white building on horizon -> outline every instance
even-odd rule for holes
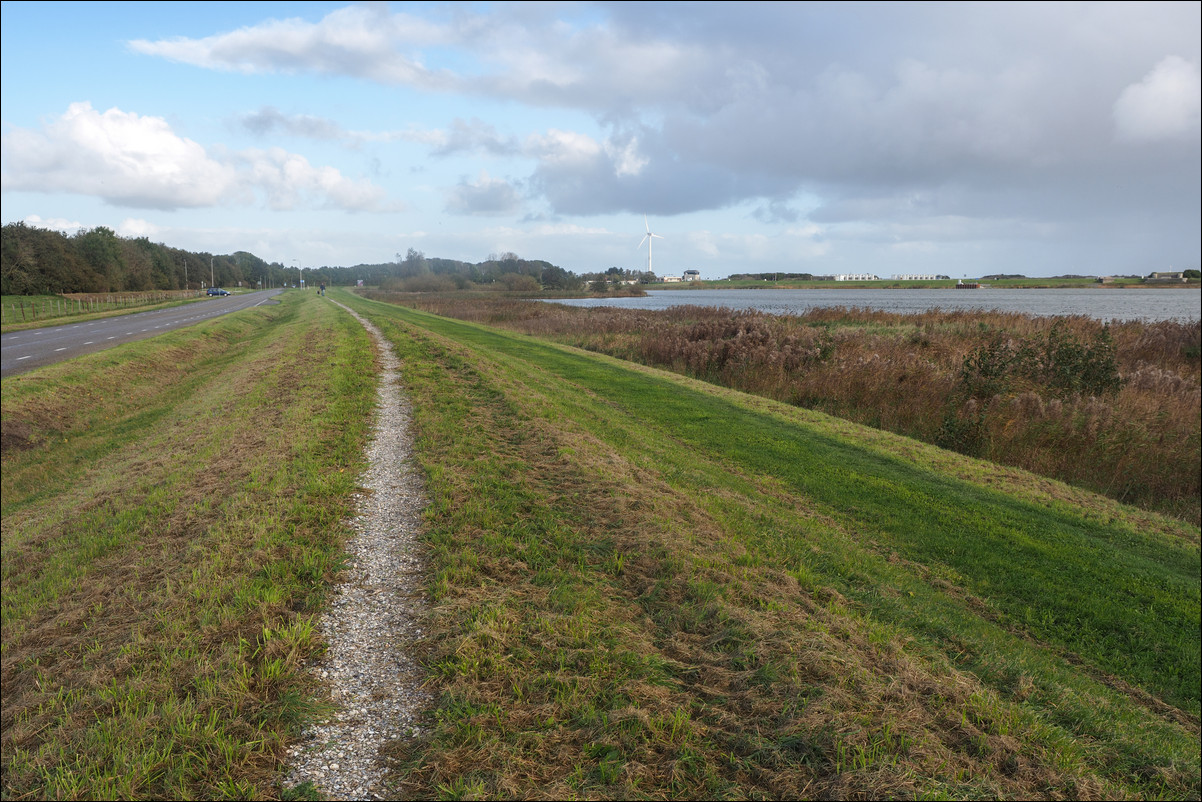
[[[838,274],[834,276],[834,281],[872,281],[881,280],[875,274],[861,273],[856,274]]]
[[[911,281],[920,280],[939,280],[941,277],[935,274],[896,274],[892,276],[893,280]]]

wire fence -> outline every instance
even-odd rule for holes
[[[5,296],[0,304],[0,323],[13,324],[42,321],[142,307],[200,296],[200,291],[193,290],[119,293],[75,293],[56,296]]]

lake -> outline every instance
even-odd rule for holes
[[[1045,316],[1086,316],[1105,321],[1141,320],[1154,321],[1167,320],[1196,321],[1202,318],[1202,289],[1015,289],[983,288],[975,290],[950,289],[782,289],[652,290],[642,297],[568,299],[553,302],[576,306],[609,306],[621,308],[660,310],[683,304],[724,307],[734,310],[756,310],[772,314],[802,314],[809,309],[835,306],[871,309],[905,314],[934,310],[991,310]]]

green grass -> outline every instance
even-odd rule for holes
[[[399,788],[414,798],[1196,798],[1199,794],[1199,529],[1029,474],[972,460],[881,431],[564,346],[331,291],[376,322],[400,355],[428,497],[423,533],[430,609],[421,656],[438,703],[424,716],[424,736],[386,749]],[[283,302],[3,381],[3,794],[5,798],[319,798],[315,788],[281,789],[284,750],[319,709],[321,695],[300,667],[322,648],[314,622],[337,570],[375,393],[371,344],[358,324],[323,299],[295,294]]]
[[[4,798],[242,798],[274,795],[279,751],[317,707],[311,682],[299,668],[320,646],[313,624],[327,585],[340,566],[344,523],[362,454],[374,392],[371,348],[360,326],[327,305],[296,298],[277,307],[261,308],[23,375],[3,382],[3,564]]]
[[[807,412],[488,328],[357,301],[387,329],[406,360],[434,502],[429,514],[439,619],[429,665],[443,692],[431,745],[398,754],[415,795],[436,786],[446,795],[769,796],[833,793],[934,796],[1189,796],[1198,793],[1198,530],[1050,483]]]
[[[94,294],[89,300],[77,300],[58,295],[28,296],[0,296],[0,331],[5,332],[62,324],[68,322],[79,322],[135,312],[172,307],[205,299],[200,294],[175,291]]]
[[[496,331],[433,320],[425,325],[440,332],[455,331],[458,340],[491,352],[529,361],[583,390],[604,395],[645,426],[645,438],[671,438],[697,455],[711,455],[734,472],[771,475],[815,509],[910,559],[954,572],[962,585],[1034,637],[1071,649],[1099,667],[1163,696],[1196,716],[1199,712],[1198,593],[1198,550],[1178,540],[1146,538],[1129,524],[1099,520],[1089,509],[1041,505],[945,475],[901,455],[866,446],[861,439],[830,432],[815,424],[799,430],[798,418],[773,411],[752,412],[730,396],[715,394],[705,387],[685,388],[672,378],[630,371],[625,364],[592,358]]]

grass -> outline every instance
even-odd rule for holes
[[[359,326],[326,306],[286,300],[282,306],[261,308],[3,381],[3,792],[5,798],[247,798],[273,795],[281,750],[315,708],[314,690],[300,665],[321,646],[312,626],[326,586],[339,568],[345,514],[358,470],[374,393],[371,348]]]
[[[29,296],[0,296],[0,332],[16,331],[68,322],[77,322],[181,305],[203,299],[194,291],[155,291],[143,292]]]
[[[423,738],[391,744],[386,751],[398,788],[413,798],[1197,798],[1199,782],[1199,528],[1060,483],[787,404],[515,333],[331,291],[379,326],[400,355],[429,502],[423,521],[430,611],[421,658],[438,703],[425,714]],[[283,302],[3,381],[3,794],[5,798],[319,798],[315,788],[282,789],[283,753],[324,697],[299,668],[322,648],[314,623],[340,564],[345,525],[374,398],[371,346],[358,324],[316,295],[292,295]]]
[[[559,307],[550,304],[434,296],[408,301],[434,313],[495,325],[681,373],[705,381],[824,412],[1071,483],[1197,524],[1202,520],[1202,432],[1198,406],[1202,397],[1201,326],[1176,322],[1103,324],[1084,318],[1050,319],[1007,313],[931,312],[907,315],[864,310],[823,309],[792,317],[705,307],[683,307],[659,312]]]
[[[1198,794],[1198,530],[1059,485],[812,413],[485,327],[359,301],[359,308],[382,324],[405,360],[433,502],[428,514],[436,614],[427,662],[441,696],[428,744],[397,749],[398,766],[414,796],[475,797],[984,796],[1189,796]]]

